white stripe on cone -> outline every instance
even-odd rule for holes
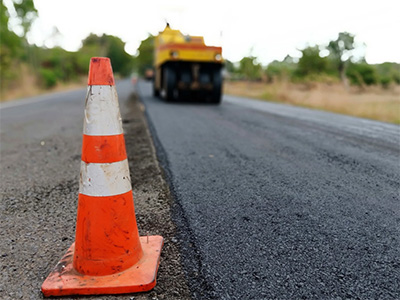
[[[89,86],[86,101],[83,131],[84,134],[93,136],[116,135],[123,133],[117,93],[115,87],[116,86],[100,85],[98,86]]]
[[[123,160],[123,161],[111,163],[86,163],[81,160],[81,172],[79,193],[90,196],[111,196],[123,194],[131,190],[129,168],[127,159]]]

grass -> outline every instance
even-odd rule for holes
[[[326,84],[322,83],[318,83],[296,84],[288,82],[279,82],[268,84],[260,82],[232,81],[226,81],[224,84],[224,92],[227,94],[283,103],[338,113],[397,124],[400,124],[400,85],[393,86],[388,89],[384,89],[380,87],[366,87],[362,89],[354,87],[347,89],[339,83]]]
[[[353,87],[346,89],[339,83],[323,84],[325,83],[318,83],[296,84],[288,82],[279,82],[268,84],[261,82],[235,81],[226,81],[224,84],[224,93],[234,95],[263,100],[277,102],[338,113],[396,124],[400,124],[400,85],[393,86],[388,89],[384,89],[380,87],[367,87],[363,89]],[[45,90],[38,87],[33,75],[26,71],[19,82],[19,86],[2,93],[0,101],[8,101],[20,98],[41,94],[45,92],[50,92],[73,89],[85,86],[85,79],[82,79],[80,83],[59,84],[51,90]]]
[[[37,81],[37,76],[25,65],[21,65],[19,78],[9,87],[5,90],[0,90],[0,102],[4,102],[11,101],[27,97],[35,96],[47,93],[70,90],[85,87],[87,82],[87,78],[81,78],[75,82],[63,83],[58,83],[50,89],[46,89],[40,86],[40,85]]]

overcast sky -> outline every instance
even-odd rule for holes
[[[101,34],[105,33],[120,37],[126,44],[126,51],[131,54],[135,54],[141,40],[145,39],[149,33],[155,35],[164,28],[167,19],[172,28],[181,30],[184,34],[203,35],[207,44],[222,46],[224,58],[237,62],[244,56],[251,54],[258,57],[261,63],[266,64],[276,59],[281,60],[288,54],[296,57],[300,56],[298,50],[313,44],[325,45],[331,40],[336,39],[339,32],[346,31],[355,34],[360,54],[365,55],[368,63],[381,63],[387,61],[400,62],[400,0],[363,1],[355,0],[293,0],[257,1],[251,0],[241,1],[205,0],[197,1],[171,0],[167,1],[157,0],[128,1],[128,0],[33,0],[40,16],[35,22],[29,37],[30,42],[49,47],[59,45],[68,50],[75,51],[79,49],[82,40],[90,33]],[[57,27],[59,34],[54,34]]]

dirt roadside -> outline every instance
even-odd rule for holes
[[[393,85],[388,88],[384,88],[377,86],[370,86],[362,88],[352,86],[346,89],[341,83],[324,83],[312,82],[306,83],[276,82],[268,84],[261,82],[231,81],[224,81],[224,90],[225,94],[281,103],[331,112],[396,124],[400,124],[400,85]]]
[[[43,299],[40,287],[47,275],[74,240],[78,188],[80,156],[77,152],[82,138],[66,130],[62,137],[57,136],[49,137],[43,145],[38,143],[27,145],[15,152],[3,152],[0,162],[0,219],[1,236],[0,251],[0,299]],[[176,228],[171,219],[171,210],[172,198],[157,161],[151,136],[148,130],[142,106],[133,93],[121,108],[134,197],[136,216],[140,235],[163,235],[164,241],[156,286],[152,291],[139,294],[63,297],[58,299],[127,299],[131,300],[154,299],[190,299],[191,295],[182,269],[178,238],[176,236]],[[71,132],[82,125],[78,123]]]

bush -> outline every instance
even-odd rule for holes
[[[380,80],[380,84],[381,84],[383,88],[388,88],[392,81],[392,78],[387,76],[383,76],[385,77],[381,77]]]
[[[46,88],[50,88],[55,86],[57,83],[57,76],[55,72],[52,70],[43,68],[41,69],[40,70],[41,80],[43,84]]]
[[[257,62],[257,58],[253,56],[247,56],[249,57],[244,57],[240,60],[238,72],[245,76],[246,80],[260,80],[261,78],[261,74],[262,68],[261,64]]]
[[[320,51],[318,45],[313,47],[308,47],[302,50],[302,56],[299,60],[296,71],[295,71],[294,75],[299,78],[303,78],[313,74],[317,74],[328,73],[329,68],[329,62],[327,57],[322,57],[319,55]]]
[[[400,84],[400,64],[388,62],[386,62],[381,64],[373,65],[375,68],[379,77],[380,77],[380,83],[383,85],[389,84],[393,82],[397,84]]]
[[[396,84],[400,84],[400,72],[396,73],[392,75],[393,80]]]
[[[280,80],[285,79],[289,79],[291,78],[296,67],[296,65],[293,61],[286,58],[281,62],[280,62],[276,60],[270,63],[265,69],[265,74],[267,77],[268,82],[272,82],[276,79]]]
[[[347,70],[346,74],[352,84],[360,86],[366,84],[366,85],[370,85],[377,84],[378,82],[378,76],[376,70],[373,66],[369,65],[366,63],[359,63],[355,64],[350,64]]]

